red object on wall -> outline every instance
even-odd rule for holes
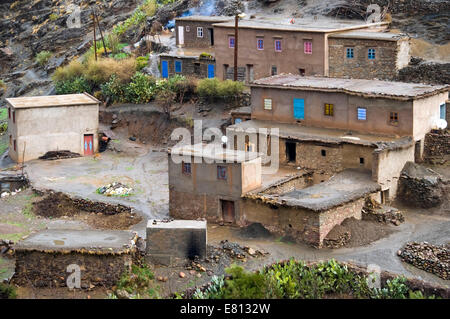
[[[93,139],[93,135],[85,135],[84,138],[84,155],[93,155],[94,153],[94,148],[93,150],[94,145],[93,144],[94,140]]]

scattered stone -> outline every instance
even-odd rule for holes
[[[122,289],[120,289],[115,292],[119,300],[120,299],[131,299],[132,296],[126,291]]]
[[[445,280],[450,279],[450,244],[442,245],[433,245],[426,242],[408,242],[402,249],[397,252],[398,256],[404,261],[418,268],[436,275]]]
[[[184,272],[180,272],[179,275],[180,278],[185,278],[186,274]]]
[[[128,138],[130,139],[128,140],[135,141],[137,140],[136,137],[132,136]]]

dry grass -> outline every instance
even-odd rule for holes
[[[99,84],[107,82],[111,76],[111,75],[115,74],[120,82],[124,83],[128,82],[133,75],[136,71],[136,62],[134,58],[129,58],[120,60],[116,60],[111,58],[102,58],[96,61],[94,59],[90,59],[87,63],[87,69],[85,75],[87,79],[95,83]]]
[[[72,60],[67,66],[57,68],[52,77],[54,81],[64,81],[78,77],[82,76],[84,73],[85,69],[84,65],[80,62],[76,60]]]

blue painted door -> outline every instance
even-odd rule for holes
[[[304,111],[304,99],[300,99],[296,98],[293,100],[294,118],[298,120],[302,120],[305,118]]]
[[[214,65],[212,64],[208,64],[208,78],[214,78],[215,76],[215,72]]]
[[[444,119],[445,121],[446,117],[446,104],[441,104],[440,107],[440,119]]]
[[[162,69],[162,77],[164,78],[168,78],[169,73],[168,70],[168,61],[162,61],[161,65]]]

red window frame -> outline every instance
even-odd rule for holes
[[[278,52],[282,52],[282,41],[280,40],[275,40],[275,51]]]
[[[260,50],[264,50],[264,39],[257,39],[257,49]]]
[[[12,112],[13,116],[13,123],[15,123],[15,111]]]
[[[304,53],[307,54],[312,54],[312,42],[310,41],[305,41],[304,44]]]

